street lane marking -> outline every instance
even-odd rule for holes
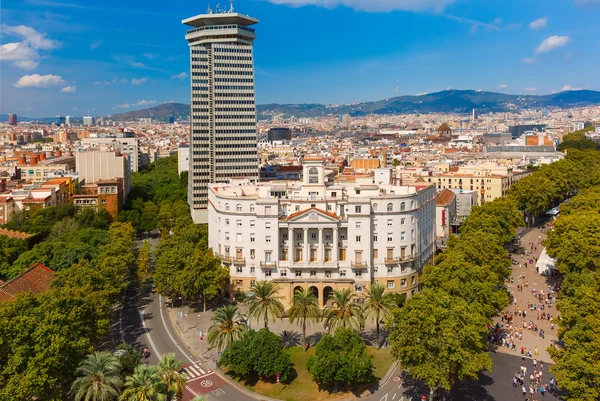
[[[163,313],[162,304],[162,297],[163,296],[159,295],[159,308],[161,320],[163,324],[164,328],[172,342],[191,363],[194,363],[195,361],[194,359],[190,358],[187,354],[179,345],[175,340],[171,334],[167,324],[166,324]]]
[[[384,397],[382,397],[380,401],[387,401],[388,395],[387,393]]]
[[[158,351],[150,335],[144,320],[143,315],[143,311],[146,309],[141,309],[143,310],[138,310],[139,315],[144,331],[152,349],[153,349],[155,355],[160,359],[161,355]]]
[[[190,366],[184,369],[189,373],[190,378],[193,378],[200,375],[200,373],[194,369],[194,366]]]
[[[217,390],[212,391],[212,394],[218,397],[219,396],[225,393],[225,391],[221,389],[217,389]]]
[[[398,393],[394,393],[392,400],[394,400],[397,394]]]

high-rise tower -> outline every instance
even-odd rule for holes
[[[208,223],[208,184],[214,182],[225,182],[231,177],[245,177],[258,180],[258,163],[253,55],[253,42],[256,37],[255,31],[248,26],[258,23],[257,19],[230,11],[213,13],[209,10],[207,14],[202,14],[183,20],[182,23],[194,27],[185,34],[190,50],[191,109],[190,118],[190,158],[188,189],[188,199],[194,223]]]

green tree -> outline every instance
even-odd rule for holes
[[[121,355],[119,357],[119,361],[122,367],[121,372],[121,376],[125,377],[132,374],[136,367],[141,363],[140,361],[142,356],[141,352],[133,346],[127,343],[123,343],[117,346],[117,350],[126,351]]]
[[[76,401],[110,401],[118,399],[122,385],[120,376],[121,370],[121,365],[116,357],[108,352],[98,352],[88,355],[75,372],[79,376],[73,383],[71,387],[71,393]]]
[[[414,378],[424,380],[430,388],[430,401],[434,393],[438,388],[450,389],[455,382],[469,378],[476,378],[481,369],[491,369],[491,360],[485,347],[486,327],[487,319],[468,305],[463,299],[451,296],[442,290],[425,288],[421,293],[409,298],[402,309],[394,312],[393,319],[388,322],[386,326],[390,334],[388,338],[393,356],[401,361],[402,366]]]
[[[264,318],[264,327],[267,328],[269,317],[275,319],[283,316],[285,310],[281,301],[282,297],[277,295],[280,289],[280,287],[275,283],[271,281],[257,281],[251,291],[252,292],[250,300],[248,302],[249,316],[259,321]]]
[[[120,398],[121,401],[166,401],[165,386],[159,375],[158,370],[155,366],[149,366],[144,364],[140,364],[135,369],[132,375],[126,377],[125,384],[125,388]]]
[[[344,327],[338,327],[334,335],[328,334],[324,335],[316,346],[315,354],[308,359],[307,366],[309,372],[313,375],[313,379],[322,387],[326,387],[332,385],[343,385],[346,387],[350,385],[370,382],[374,380],[372,356],[368,354],[366,347],[360,335]]]
[[[307,291],[303,288],[296,290],[292,301],[292,305],[289,311],[289,320],[292,325],[295,321],[302,326],[303,340],[303,344],[307,344],[306,337],[306,329],[307,323],[317,323],[321,318],[321,313],[318,304],[318,300],[312,291]]]
[[[334,290],[328,299],[332,302],[330,305],[326,306],[323,312],[323,316],[325,323],[325,327],[328,331],[335,330],[338,326],[347,327],[352,327],[360,331],[364,324],[364,318],[362,308],[358,303],[353,302],[352,297],[353,297],[351,289],[343,289],[339,290]]]
[[[222,355],[219,364],[227,368],[229,372],[239,377],[248,378],[254,374],[264,379],[272,379],[276,377],[276,373],[280,375],[280,380],[284,382],[288,380],[292,368],[292,364],[288,354],[283,351],[280,337],[268,330],[268,328],[264,328],[258,331],[249,331],[243,338],[228,345]]]
[[[237,306],[231,305],[226,305],[216,310],[211,319],[212,324],[209,329],[207,339],[211,346],[217,346],[218,350],[220,351],[235,341],[241,339],[248,330],[248,328],[245,321],[239,312]]]
[[[149,276],[150,272],[150,260],[151,244],[147,241],[143,243],[143,244],[138,251],[136,266],[137,264],[137,276],[140,282],[144,283]]]
[[[207,301],[215,297],[223,287],[226,281],[229,277],[229,271],[222,266],[220,258],[216,257],[210,249],[205,251],[200,249],[196,249],[193,256],[188,259],[185,267],[179,276],[179,283],[178,287],[184,297],[189,298],[200,296],[203,302],[203,309],[206,313],[206,305]]]
[[[185,375],[178,372],[182,369],[183,365],[182,361],[177,360],[175,354],[170,353],[163,356],[158,365],[158,373],[162,381],[166,388],[167,401],[176,400],[180,400],[182,399],[187,379]]]
[[[372,317],[376,324],[377,343],[380,347],[380,323],[381,319],[386,318],[390,315],[393,310],[397,308],[394,297],[392,293],[385,293],[385,287],[375,281],[370,287],[365,289],[364,305],[363,308],[365,317]]]

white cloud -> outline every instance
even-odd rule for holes
[[[499,86],[501,89],[505,89],[508,88],[509,85],[507,84],[502,84]]]
[[[95,81],[93,84],[94,86],[99,85],[102,83],[99,81]]]
[[[548,18],[544,16],[544,17],[537,19],[531,22],[529,25],[530,28],[536,30],[547,28]]]
[[[75,107],[71,109],[74,111],[77,111],[78,109],[79,108]]]
[[[188,77],[188,74],[186,72],[182,72],[182,73],[171,76],[171,78],[178,79],[184,79]]]
[[[525,88],[523,89],[527,92],[536,92],[537,90],[537,88],[535,87],[531,87],[527,88]]]
[[[103,45],[103,41],[99,40],[96,40],[89,44],[89,49],[92,50],[97,48]]]
[[[116,83],[118,78],[115,76],[112,81],[112,84],[115,84]]]
[[[527,64],[534,63],[536,61],[535,57],[526,57],[528,58],[524,58],[523,61],[525,63],[529,63]]]
[[[16,26],[10,26],[3,23],[1,26],[2,34],[15,37],[19,37],[22,40],[18,42],[12,42],[6,43],[0,46],[0,60],[7,61],[12,61],[14,65],[21,69],[30,70],[36,68],[39,64],[40,55],[38,50],[51,50],[59,46],[59,42],[47,38],[46,35],[38,32],[33,28],[22,25]]]
[[[143,106],[155,104],[157,102],[154,100],[141,100],[135,103],[129,103],[119,104],[113,107],[113,109],[125,108],[129,108],[137,106]]]
[[[37,61],[29,60],[20,60],[22,61],[17,61],[16,60],[15,65],[22,69],[27,70],[31,70],[36,68],[39,64]]]
[[[18,88],[29,87],[49,87],[61,85],[65,83],[62,77],[50,74],[46,75],[33,74],[31,75],[26,75],[21,78],[13,85]]]
[[[584,88],[580,87],[574,87],[571,85],[564,85],[561,91],[572,91],[581,90]]]
[[[120,81],[120,83],[121,83],[125,84],[129,82],[128,81],[126,78],[122,78]]]
[[[159,56],[158,54],[152,53],[146,53],[142,54],[142,56],[149,59],[153,59]]]
[[[542,41],[540,45],[534,50],[536,54],[542,53],[546,53],[559,48],[563,47],[572,40],[569,36],[562,36],[554,35],[549,37]]]
[[[134,85],[140,85],[147,82],[147,78],[143,78],[137,79],[135,78],[131,80],[131,84]]]
[[[62,87],[61,92],[68,93],[75,93],[76,91],[76,86],[67,86],[63,88]]]
[[[294,7],[299,7],[307,5],[319,6],[328,8],[332,8],[342,5],[357,10],[372,12],[385,12],[398,10],[405,11],[424,11],[429,10],[440,11],[444,10],[447,5],[452,4],[455,0],[267,0],[270,2],[279,5],[288,5]]]

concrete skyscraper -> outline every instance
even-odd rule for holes
[[[186,36],[190,49],[190,73],[191,95],[188,203],[195,223],[208,223],[208,184],[214,182],[224,182],[233,177],[244,177],[258,180],[258,162],[254,81],[253,42],[256,37],[255,31],[248,26],[258,23],[257,19],[230,11],[225,13],[218,10],[214,13],[209,9],[206,13],[183,20],[183,24],[195,27],[187,32]]]

